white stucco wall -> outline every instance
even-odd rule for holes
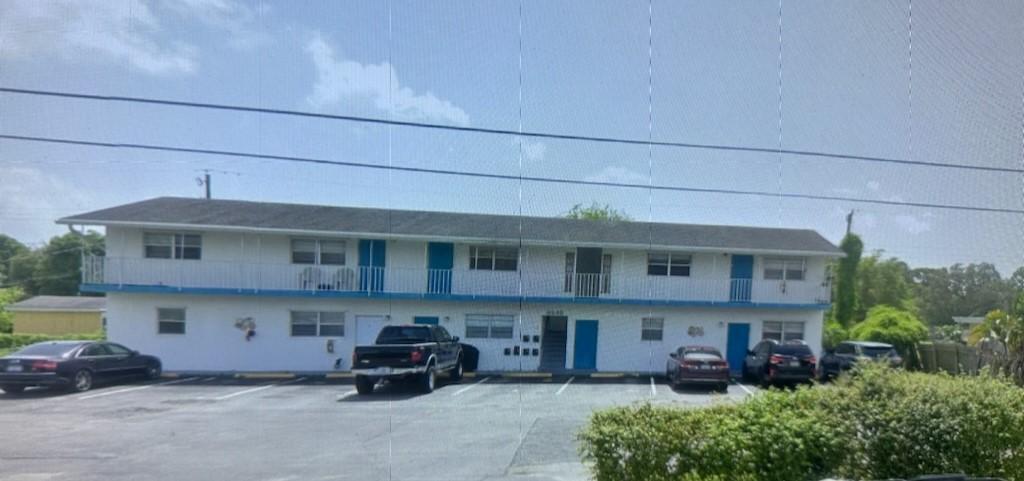
[[[130,294],[113,292],[109,294],[107,317],[109,339],[160,356],[167,370],[210,371],[331,371],[337,358],[342,358],[342,370],[348,370],[356,333],[355,317],[361,315],[391,316],[390,323],[410,323],[414,316],[437,316],[445,328],[480,350],[480,370],[536,370],[541,358],[530,356],[504,356],[505,347],[540,348],[540,343],[532,343],[532,336],[541,334],[541,318],[551,311],[561,311],[568,317],[567,368],[572,368],[575,322],[581,319],[598,320],[597,369],[603,371],[661,372],[669,352],[682,345],[711,345],[725,352],[727,326],[731,321],[751,324],[750,347],[760,339],[762,321],[805,321],[805,339],[820,356],[822,310],[746,309],[621,306],[586,304],[526,304],[521,311],[518,304],[504,303],[413,301],[389,301],[357,299],[239,296],[235,297],[167,294]],[[333,337],[290,337],[290,310],[325,310],[346,312],[345,336]],[[466,314],[509,314],[516,317],[513,339],[465,339],[465,318]],[[186,335],[157,334],[157,307],[183,307],[187,313]],[[663,341],[641,341],[641,319],[648,316],[665,318]],[[249,342],[233,324],[241,316],[255,319],[257,335]],[[691,326],[703,326],[704,336],[692,337],[686,333]],[[335,340],[335,353],[326,352],[327,339]],[[521,336],[531,335],[531,343],[522,343]]]

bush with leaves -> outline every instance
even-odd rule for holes
[[[832,476],[847,479],[911,478],[923,474],[954,472],[1024,481],[1024,391],[999,379],[988,377],[960,377],[906,372],[864,362],[853,377],[844,375],[830,388],[801,388],[791,392],[769,390],[735,404],[725,403],[697,410],[645,404],[596,412],[588,425],[580,434],[581,452],[597,481],[625,480],[682,481],[756,480],[763,481],[814,481]]]
[[[915,344],[928,338],[928,330],[918,317],[910,312],[886,305],[878,305],[869,310],[866,319],[853,327],[850,331],[851,337],[856,340],[882,342],[894,345],[904,358],[912,361],[916,359]]]
[[[0,349],[15,349],[35,343],[48,341],[67,340],[101,340],[105,339],[105,335],[101,332],[91,333],[60,335],[28,334],[0,334]]]

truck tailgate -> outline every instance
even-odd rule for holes
[[[417,347],[413,345],[378,345],[376,346],[359,346],[355,348],[356,360],[356,364],[352,367],[362,369],[382,366],[397,367],[406,367],[415,365],[410,361],[410,353]]]

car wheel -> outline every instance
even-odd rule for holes
[[[363,395],[367,395],[372,393],[374,389],[375,383],[373,379],[367,376],[363,375],[357,375],[355,378],[355,383],[356,389],[358,394]]]
[[[146,379],[153,380],[159,379],[162,374],[162,369],[160,364],[153,364],[146,367],[145,371],[145,375]]]
[[[418,379],[420,391],[424,393],[430,393],[434,390],[436,383],[436,374],[433,363],[427,367],[425,372],[421,374],[419,379]]]
[[[83,369],[76,372],[72,378],[70,386],[73,391],[78,392],[84,392],[90,390],[93,384],[93,375],[91,371]]]
[[[22,385],[0,385],[0,390],[6,393],[11,394],[19,394],[23,392],[26,387]]]
[[[450,376],[451,380],[455,382],[461,381],[463,377],[464,371],[463,360],[461,356],[460,356],[457,361],[455,366],[452,370]]]
[[[762,371],[758,374],[757,381],[758,385],[763,388],[767,388],[770,387],[770,381],[764,371]]]
[[[722,383],[717,386],[717,390],[721,393],[727,393],[729,384],[727,383]]]

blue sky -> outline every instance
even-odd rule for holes
[[[0,86],[164,98],[517,130],[639,139],[774,148],[784,148],[988,166],[1024,168],[1024,4],[1018,1],[918,1],[913,4],[913,62],[908,62],[908,2],[784,0],[780,60],[779,3],[772,1],[652,1],[633,1],[251,2],[220,0],[106,1],[96,2],[7,1],[0,3]],[[641,220],[814,228],[836,243],[843,233],[845,212],[857,208],[855,227],[870,249],[882,249],[920,266],[989,260],[1007,274],[1024,262],[1024,220],[1021,215],[572,185],[540,184],[165,153],[0,141],[0,230],[34,245],[63,230],[52,222],[63,215],[161,195],[199,196],[198,169],[215,168],[214,196],[226,198],[533,215],[559,215],[577,203],[608,203]],[[181,146],[507,174],[690,187],[759,190],[1021,209],[1024,180],[1020,175],[765,154],[538,139],[516,137],[361,124],[340,121],[0,94],[0,133]]]

